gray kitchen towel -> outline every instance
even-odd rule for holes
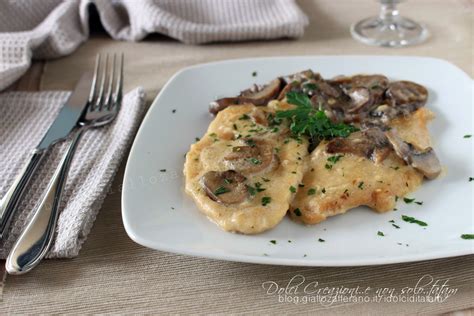
[[[103,201],[108,192],[114,176],[131,143],[145,111],[145,96],[142,88],[138,88],[124,95],[121,111],[113,123],[104,127],[86,131],[79,144],[70,169],[64,191],[55,239],[47,256],[51,258],[62,257],[73,257],[77,255],[90,230]],[[27,161],[31,152],[37,145],[69,96],[69,92],[59,91],[49,91],[47,92],[9,92],[0,94],[0,197],[3,196]],[[39,167],[19,207],[19,211],[15,216],[6,238],[0,242],[0,258],[6,258],[13,244],[32,215],[32,210],[42,195],[67,146],[67,140],[54,146]]]
[[[1,0],[0,5],[0,92],[24,74],[31,64],[31,59],[43,59],[54,58],[69,54],[88,38],[88,5],[95,5],[104,28],[114,39],[136,41],[143,39],[147,34],[156,32],[167,35],[188,44],[197,44],[220,41],[236,41],[256,39],[271,39],[285,37],[301,37],[309,20],[293,0],[65,0]]]

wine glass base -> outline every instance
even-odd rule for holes
[[[410,19],[398,16],[390,21],[383,20],[377,17],[368,18],[356,23],[351,26],[351,34],[356,40],[369,45],[389,47],[402,47],[417,44],[422,42],[428,38],[429,34],[426,28],[422,25]]]

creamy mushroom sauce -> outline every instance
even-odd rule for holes
[[[219,99],[211,103],[209,111],[216,116],[204,137],[192,146],[186,157],[184,172],[186,177],[186,192],[191,195],[201,211],[224,230],[249,234],[259,233],[277,225],[290,207],[290,216],[305,223],[315,223],[359,205],[367,205],[379,211],[386,211],[394,206],[394,197],[408,193],[420,185],[424,177],[432,179],[438,176],[441,170],[439,161],[430,145],[430,138],[426,126],[433,114],[423,108],[428,98],[428,90],[415,82],[399,81],[390,82],[388,78],[380,74],[370,75],[340,76],[327,80],[309,69],[292,75],[280,77],[263,86],[255,85],[236,96]],[[333,124],[350,124],[359,128],[349,136],[322,140],[293,134],[287,122],[275,121],[276,112],[296,108],[287,102],[286,97],[289,92],[304,96],[316,111],[322,111]],[[346,158],[335,168],[343,178],[337,180],[340,186],[347,184],[348,178],[344,179],[345,173],[354,178],[350,184],[357,189],[349,199],[348,191],[326,192],[325,186],[332,190],[335,179],[326,174],[342,156]],[[364,179],[369,174],[369,181],[364,182],[356,179]],[[362,193],[364,185],[372,188]],[[347,167],[352,170],[339,171]],[[320,196],[312,197],[317,191]],[[320,198],[322,194],[330,199]]]

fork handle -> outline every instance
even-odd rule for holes
[[[43,259],[52,243],[59,213],[59,206],[68,171],[79,140],[85,129],[81,127],[75,132],[67,150],[55,171],[48,185],[45,193],[42,197],[39,203],[35,206],[34,215],[14,245],[6,261],[6,269],[9,274],[23,274],[33,269]]]
[[[28,163],[23,168],[15,179],[13,183],[0,201],[0,239],[6,235],[12,218],[16,211],[22,196],[29,182],[37,167],[46,154],[46,150],[36,150],[31,153]]]

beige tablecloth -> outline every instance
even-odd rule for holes
[[[120,207],[122,173],[119,173],[79,257],[72,260],[48,260],[26,276],[7,276],[0,313],[49,313],[54,312],[97,313],[101,312],[118,313],[226,313],[310,313],[323,310],[340,314],[432,314],[472,308],[474,293],[474,256],[461,257],[424,262],[373,267],[327,268],[283,267],[224,262],[183,256],[146,249],[132,242],[126,235],[121,222]],[[400,6],[403,13],[427,24],[432,34],[428,42],[411,48],[391,49],[368,47],[353,41],[349,33],[349,24],[377,11],[377,2],[369,0],[300,0],[300,4],[312,22],[301,40],[258,41],[235,44],[216,44],[200,46],[188,46],[155,35],[141,43],[114,42],[103,36],[95,36],[71,56],[46,63],[40,89],[71,89],[79,74],[86,68],[92,68],[95,54],[100,51],[124,51],[128,57],[125,69],[127,90],[139,85],[145,86],[149,100],[153,98],[170,76],[183,67],[198,63],[231,58],[284,55],[353,54],[378,54],[431,56],[449,60],[473,77],[473,3],[469,0],[429,0],[407,1]],[[356,303],[338,303],[328,306],[310,302],[304,303],[279,302],[277,296],[267,295],[261,284],[267,281],[274,281],[283,286],[295,275],[303,275],[308,282],[317,280],[321,286],[336,287],[386,288],[398,290],[414,287],[423,276],[430,275],[434,281],[447,281],[450,289],[457,289],[455,294],[442,303],[380,302]]]

